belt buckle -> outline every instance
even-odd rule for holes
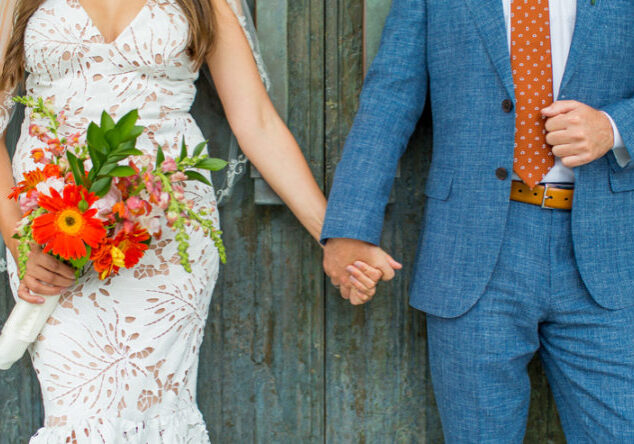
[[[544,192],[541,205],[541,208],[546,209],[555,210],[553,209],[555,208],[546,206],[546,202],[550,199],[554,198],[553,197],[547,195],[549,188],[551,187],[550,184],[544,184]]]

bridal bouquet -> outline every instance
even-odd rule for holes
[[[174,231],[182,266],[191,273],[188,255],[189,239],[186,226],[195,225],[211,238],[219,251],[221,260],[225,263],[225,252],[220,233],[214,225],[207,209],[195,211],[193,202],[185,198],[184,183],[190,179],[211,185],[208,179],[197,170],[217,171],[227,166],[225,161],[208,157],[205,141],[197,145],[190,156],[183,140],[178,158],[166,157],[160,146],[155,157],[147,155],[136,148],[136,141],[145,128],[137,125],[138,111],[134,109],[116,122],[106,112],[102,113],[100,126],[93,122],[87,128],[85,143],[81,143],[78,134],[63,138],[58,131],[65,118],[63,114],[57,115],[44,100],[27,97],[14,99],[30,108],[34,116],[48,121],[46,128],[31,124],[29,133],[44,143],[46,148],[34,148],[30,155],[39,167],[26,173],[8,197],[18,201],[23,214],[14,237],[20,241],[18,263],[21,280],[24,276],[32,243],[42,246],[44,251],[73,267],[78,277],[86,267],[92,267],[101,279],[116,275],[121,268],[132,268],[141,260],[152,240],[161,238],[161,218]],[[19,300],[6,323],[0,338],[0,369],[8,368],[21,357],[28,345],[34,341],[57,304],[59,297],[46,297],[43,305],[35,305]]]

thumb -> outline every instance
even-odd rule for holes
[[[395,270],[399,270],[403,268],[403,266],[402,264],[398,262],[388,254],[386,253],[388,264]]]
[[[564,114],[572,111],[576,109],[580,106],[580,103],[576,101],[569,101],[557,101],[547,107],[542,109],[541,112],[544,117],[553,117],[560,114]]]

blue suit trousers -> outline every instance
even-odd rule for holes
[[[447,443],[522,443],[529,405],[530,387],[527,366],[536,352],[540,354],[555,398],[568,443],[634,443],[634,307],[612,310],[601,307],[589,294],[580,276],[573,252],[570,212],[544,209],[528,204],[511,202],[501,251],[492,276],[482,297],[467,313],[456,318],[444,318],[428,315],[427,322],[432,379]]]

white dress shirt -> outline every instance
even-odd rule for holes
[[[553,77],[553,97],[559,97],[560,88],[571,44],[576,20],[576,8],[577,0],[549,0],[552,67]],[[573,170],[563,165],[560,158],[556,157],[554,166],[543,179],[543,183],[561,183],[565,182],[572,183],[575,178]],[[626,166],[631,159],[622,138],[612,118],[606,114],[612,125],[614,136],[614,144],[613,148],[616,159],[620,166]],[[511,0],[502,0],[507,33],[507,39],[510,51],[511,34],[510,23]],[[514,179],[519,180],[518,176],[514,173]]]

